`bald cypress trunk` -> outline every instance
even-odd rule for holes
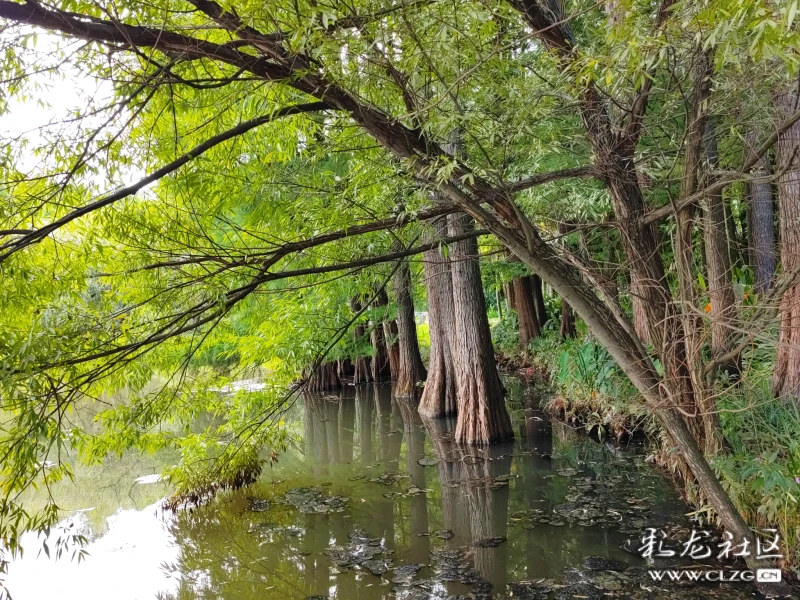
[[[425,380],[426,371],[420,355],[415,320],[413,299],[411,293],[411,279],[409,265],[405,260],[399,267],[395,275],[394,281],[395,293],[397,301],[397,321],[399,354],[398,369],[395,375],[395,394],[399,396],[414,396],[417,391],[417,383]]]
[[[515,308],[518,320],[519,338],[519,344],[521,352],[526,355],[528,354],[528,348],[531,340],[539,336],[541,333],[539,322],[534,301],[533,285],[529,276],[517,278],[512,282],[514,288]]]
[[[420,400],[419,413],[434,417],[456,414],[456,402],[455,373],[452,353],[455,334],[453,307],[452,279],[449,260],[438,247],[424,253],[424,275],[427,293],[430,346],[430,355],[427,380]],[[446,236],[446,218],[441,218],[434,223],[434,231],[428,239],[440,238]]]
[[[371,360],[369,356],[361,355],[357,355],[362,353],[364,338],[366,334],[366,328],[364,322],[358,322],[354,325],[353,332],[353,336],[356,348],[356,356],[352,359],[353,371],[353,380],[354,384],[368,383],[372,381]],[[358,313],[362,308],[362,301],[358,298],[351,299],[351,309],[354,313]]]
[[[310,391],[327,391],[340,389],[341,383],[338,372],[338,362],[325,362],[320,365],[313,371],[308,373],[306,377],[306,389]]]
[[[455,319],[454,362],[456,375],[457,413],[456,439],[459,443],[482,444],[513,438],[513,431],[504,400],[505,393],[497,372],[478,261],[477,239],[473,238],[450,244],[454,315]],[[473,227],[472,220],[463,213],[448,216],[448,233],[452,236],[467,232]]]
[[[779,216],[781,269],[785,275],[800,268],[800,170],[797,157],[797,149],[800,145],[800,122],[796,124],[780,135],[776,147],[776,171],[782,174],[778,180],[778,212]],[[772,382],[773,391],[776,396],[790,395],[800,399],[800,283],[790,288],[783,296],[780,307],[780,331],[776,364]],[[774,101],[779,123],[787,119],[800,107],[800,96],[795,92],[783,92],[775,95]]]
[[[756,292],[763,293],[771,288],[777,265],[777,252],[775,234],[775,213],[772,182],[748,182],[746,187],[748,204],[747,219],[748,258],[754,274]],[[759,159],[750,174],[757,176],[768,176],[771,172],[769,153]],[[748,159],[750,158],[761,138],[760,132],[750,132],[746,138]]]
[[[370,339],[373,349],[373,354],[370,367],[373,381],[387,381],[391,379],[392,375],[390,364],[389,351],[386,342],[384,331],[383,322],[371,322]],[[388,306],[388,296],[385,290],[378,294],[372,306],[376,308]]]
[[[393,379],[396,379],[399,368],[399,352],[398,329],[397,323],[395,319],[384,321],[383,325],[384,331],[384,336],[387,344],[389,364]]]

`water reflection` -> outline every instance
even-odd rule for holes
[[[626,535],[605,525],[586,526],[567,521],[531,522],[530,513],[553,515],[591,492],[592,482],[611,481],[607,488],[645,500],[650,513],[678,519],[685,509],[668,483],[647,467],[636,453],[619,453],[590,440],[561,423],[550,423],[538,409],[540,399],[532,392],[512,383],[510,404],[518,436],[516,442],[483,448],[461,447],[453,443],[454,420],[421,418],[412,399],[393,397],[389,385],[371,384],[348,388],[337,395],[306,394],[285,418],[304,434],[301,445],[285,455],[250,488],[222,495],[207,506],[180,512],[166,525],[175,550],[165,558],[153,553],[160,566],[160,598],[172,600],[198,598],[300,600],[313,596],[335,600],[407,598],[438,600],[468,592],[484,598],[491,591],[505,591],[506,583],[561,576],[566,567],[580,567],[586,556],[603,556],[637,565],[641,561],[619,549]],[[326,553],[331,547],[347,547],[355,530],[380,544],[395,567],[411,564],[425,565],[416,579],[425,583],[412,588],[392,585],[392,571],[380,578],[363,566],[336,565]],[[287,491],[303,486],[350,499],[343,512],[331,512],[324,506],[304,512],[281,502]],[[83,574],[84,592],[101,580],[96,571],[116,558],[99,547],[85,564],[72,568]],[[154,595],[126,596],[124,588],[104,589],[116,598],[150,598]],[[127,530],[131,545],[137,545],[139,532]],[[60,594],[62,599],[92,597],[69,592]],[[156,579],[145,569],[129,576]],[[35,599],[44,596],[17,594],[17,600]]]

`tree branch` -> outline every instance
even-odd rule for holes
[[[550,182],[568,178],[590,178],[596,175],[594,167],[590,165],[586,166],[571,168],[539,174],[508,184],[506,188],[509,192],[514,193],[521,191]]]
[[[133,184],[70,212],[56,221],[21,236],[1,246],[0,262],[2,262],[14,253],[43,239],[58,229],[79,218],[135,194],[141,189],[175,171],[212,148],[226,141],[239,136],[257,127],[283,117],[293,115],[324,110],[331,108],[324,102],[312,102],[282,108],[268,115],[263,115],[242,123],[199,144],[183,155]]]

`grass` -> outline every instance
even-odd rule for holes
[[[723,434],[728,444],[729,452],[708,459],[722,484],[749,524],[759,529],[776,529],[781,536],[784,558],[780,565],[800,577],[800,403],[794,399],[778,400],[773,398],[770,389],[770,378],[773,367],[770,352],[745,358],[745,374],[737,386],[723,380],[718,384],[717,401]],[[635,389],[607,352],[584,333],[578,339],[562,342],[553,331],[531,342],[531,351],[534,362],[547,368],[556,394],[547,407],[562,418],[584,424],[588,428],[597,428],[601,435],[608,433],[618,436],[637,430],[643,430],[648,434],[657,456],[668,468],[671,454],[670,442],[649,412]],[[692,482],[682,481],[685,497],[695,499]],[[695,503],[699,515],[714,518],[710,507]]]

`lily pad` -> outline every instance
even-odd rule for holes
[[[271,504],[268,500],[251,497],[247,498],[248,502],[248,510],[255,512],[265,512],[269,510],[271,506]]]
[[[477,541],[473,544],[479,548],[495,548],[499,546],[507,540],[507,538],[500,536],[492,536]]]
[[[393,572],[392,583],[399,585],[409,585],[423,566],[419,564],[406,564],[395,568]]]
[[[456,536],[453,531],[446,529],[440,529],[433,532],[432,531],[432,535],[440,539],[445,540],[449,540]]]
[[[383,485],[395,485],[402,479],[410,478],[408,477],[410,476],[401,474],[385,472],[376,477],[370,478],[368,481],[372,483],[377,483]]]

